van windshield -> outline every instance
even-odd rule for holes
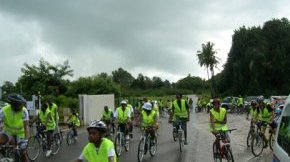
[[[278,135],[277,142],[280,146],[280,147],[284,149],[284,151],[288,153],[289,156],[290,154],[290,144],[289,146],[290,140],[290,105],[288,105],[283,113],[283,114],[280,125]]]

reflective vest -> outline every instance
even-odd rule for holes
[[[238,100],[238,106],[242,106],[243,104],[243,98],[241,96]]]
[[[54,120],[55,120],[59,120],[58,109],[57,111],[58,108],[56,104],[54,103],[53,102],[51,107],[48,106],[49,110],[50,108],[51,114],[52,116]],[[55,119],[55,115],[56,115],[56,119]]]
[[[109,109],[108,112],[104,111],[102,116],[103,120],[111,120],[112,118],[112,112],[113,114],[112,110]]]
[[[85,159],[86,160],[90,162],[109,162],[108,159],[109,150],[114,149],[114,144],[109,139],[103,138],[102,137],[102,142],[97,151],[97,149],[93,143],[88,143],[84,148],[82,152],[82,154]],[[114,162],[117,162],[116,153],[114,156]]]
[[[272,118],[272,113],[268,111],[269,110],[265,107],[261,110],[263,111],[260,111],[258,115],[259,115],[259,120],[267,122],[270,122]]]
[[[252,119],[257,120],[258,119],[257,114],[257,109],[255,110],[253,110],[253,107],[250,107],[250,112]]]
[[[23,120],[24,116],[24,112],[26,108],[24,106],[21,111],[15,112],[13,111],[11,105],[8,105],[4,107],[3,106],[2,110],[5,116],[3,123],[3,128],[5,132],[12,136],[16,136],[20,138],[25,138],[24,127],[24,122]]]
[[[70,118],[69,122],[71,122],[75,124],[75,125],[79,127],[80,126],[80,122],[78,113],[75,114],[77,115],[72,115]]]
[[[184,118],[188,118],[188,113],[186,109],[186,101],[183,99],[181,99],[181,109],[177,103],[177,101],[176,99],[173,103],[174,110],[174,114],[177,116],[175,117]]]
[[[142,111],[142,126],[144,127],[153,126],[153,125],[155,121],[155,117],[156,113],[155,111],[151,111],[149,115],[144,111]]]
[[[212,108],[210,111],[210,112],[213,116],[214,118],[214,122],[216,121],[220,122],[223,121],[226,115],[226,109],[225,109],[221,107],[220,106],[220,111],[218,112],[214,110],[216,109]],[[219,131],[227,131],[228,129],[227,124],[214,123],[215,127],[216,130]],[[210,130],[212,131],[213,130],[210,126]]]
[[[117,115],[118,113],[117,118],[117,122],[120,123],[126,123],[128,120],[128,114],[130,111],[129,107],[126,107],[124,111],[123,111],[122,107],[118,107],[120,108],[117,108]]]
[[[39,117],[42,124],[45,125],[46,122],[47,121],[47,125],[46,124],[47,128],[45,129],[50,130],[54,130],[55,128],[55,122],[53,118],[50,119],[52,120],[48,120],[48,122],[47,119],[49,114],[51,117],[51,113],[49,109],[50,108],[46,108],[45,114],[42,110],[39,112]]]

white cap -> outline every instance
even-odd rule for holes
[[[122,104],[127,104],[126,100],[123,100],[119,103]]]
[[[144,103],[144,105],[142,107],[143,109],[148,110],[152,110],[152,104],[149,102],[148,102]]]

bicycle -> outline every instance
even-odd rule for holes
[[[251,124],[250,129],[247,136],[247,147],[250,147],[251,146],[251,142],[255,135],[258,131],[258,127],[255,127],[255,125],[253,121],[251,121]]]
[[[256,124],[258,128],[258,131],[255,133],[251,143],[251,150],[254,156],[256,157],[261,155],[263,151],[264,148],[266,147],[267,143],[264,138],[266,138],[264,134],[261,131],[261,127],[263,126],[267,128],[267,123],[262,121]],[[273,149],[274,137],[275,139],[274,134],[275,132],[273,130],[269,130],[269,141],[270,149]]]
[[[41,148],[42,148],[44,154],[48,149],[48,143],[45,131],[45,127],[43,126],[37,126],[37,130],[36,135],[32,136],[28,139],[28,145],[27,152],[29,160],[34,161],[39,157]],[[52,144],[51,142],[52,155],[56,155],[59,151],[60,147],[60,140],[59,136],[54,134],[53,137]]]
[[[66,141],[68,146],[72,145],[72,144],[76,143],[75,134],[74,135],[74,130],[75,128],[76,130],[75,125],[73,122],[69,122],[68,125],[69,129],[66,136],[67,137]]]
[[[140,141],[138,147],[138,155],[137,153],[138,162],[142,162],[143,160],[144,154],[145,156],[147,152],[149,149],[149,152],[152,157],[155,156],[157,149],[157,141],[156,134],[154,140],[155,141],[152,141],[150,133],[146,133],[145,129],[143,129],[143,132],[141,138],[140,136]],[[151,127],[147,128],[149,129],[153,129],[152,125]]]
[[[7,145],[3,144],[5,145],[0,145],[0,154],[1,154],[0,158],[0,162],[21,162],[22,160],[20,150],[21,150],[19,146],[20,145],[22,144],[17,144],[17,141],[15,136],[14,139],[15,137],[14,143],[16,143],[16,145]]]
[[[173,137],[174,141],[177,141],[178,138],[180,152],[182,152],[184,148],[184,141],[185,143],[184,134],[184,130],[182,128],[182,121],[179,119],[178,118],[175,122],[177,123],[176,127],[173,128]]]
[[[218,161],[222,162],[222,159],[226,159],[229,162],[234,162],[234,159],[230,143],[227,139],[226,136],[226,132],[231,132],[237,129],[230,129],[226,131],[219,131],[216,135],[215,133],[216,138],[214,142],[213,143],[213,157],[215,162],[219,162]]]
[[[118,131],[115,138],[115,143],[114,141],[116,155],[119,157],[120,156],[122,151],[122,147],[126,148],[125,149],[125,151],[129,151],[129,140],[127,140],[124,134],[121,130],[120,124],[118,127]]]

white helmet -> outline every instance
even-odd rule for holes
[[[122,104],[127,104],[127,101],[125,100],[123,100],[119,103]]]
[[[152,104],[149,102],[148,102],[144,103],[144,105],[142,107],[143,109],[148,110],[152,110]]]

